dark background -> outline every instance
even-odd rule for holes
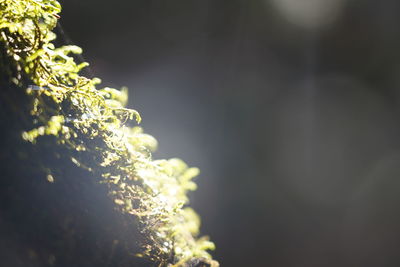
[[[199,189],[191,195],[191,204],[202,216],[202,233],[210,236],[217,246],[214,256],[224,266],[400,266],[400,145],[399,141],[400,61],[400,2],[396,0],[232,0],[228,1],[208,0],[112,0],[64,0],[60,21],[66,34],[65,40],[83,47],[85,60],[91,62],[91,73],[103,79],[103,85],[115,87],[128,86],[130,90],[129,107],[137,109],[141,113],[145,130],[156,137],[160,144],[156,158],[181,157],[191,165],[201,167],[202,173],[198,179]]]

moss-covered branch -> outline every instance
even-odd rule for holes
[[[160,160],[153,160],[150,153],[156,149],[157,141],[151,136],[143,133],[140,127],[128,127],[126,122],[133,121],[140,122],[139,112],[124,107],[127,101],[127,91],[108,88],[99,89],[100,79],[89,79],[80,75],[79,71],[88,65],[87,63],[76,64],[72,55],[82,53],[81,48],[74,46],[64,46],[57,49],[52,42],[56,37],[52,30],[56,25],[61,7],[56,0],[0,0],[0,45],[2,49],[1,72],[3,83],[16,90],[21,90],[27,97],[29,128],[21,132],[21,138],[35,146],[42,146],[49,136],[53,138],[56,144],[63,149],[63,157],[73,162],[77,167],[85,169],[98,177],[98,182],[105,184],[109,195],[120,212],[132,215],[138,223],[143,238],[141,255],[151,259],[162,266],[218,266],[207,251],[215,246],[206,237],[198,238],[200,221],[198,215],[188,206],[187,192],[196,188],[196,184],[192,180],[199,172],[197,168],[190,168],[180,159]],[[51,181],[57,178],[49,165],[47,179]]]

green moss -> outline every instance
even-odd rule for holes
[[[192,180],[200,171],[196,168],[189,168],[181,159],[153,160],[150,153],[157,148],[157,142],[152,136],[145,134],[139,126],[131,128],[126,125],[130,121],[140,122],[141,118],[137,111],[124,107],[127,102],[127,89],[119,90],[108,88],[99,89],[100,79],[89,79],[80,75],[80,70],[88,65],[87,63],[77,64],[71,55],[83,52],[78,46],[64,46],[57,49],[52,42],[56,37],[52,30],[56,25],[61,6],[56,0],[0,0],[0,43],[6,53],[7,61],[13,66],[0,70],[8,83],[25,92],[29,100],[29,113],[32,127],[21,133],[21,139],[40,147],[48,136],[53,136],[57,145],[67,151],[65,157],[81,168],[88,170],[107,186],[108,195],[112,198],[117,209],[123,213],[130,214],[136,219],[143,237],[142,251],[139,255],[150,259],[162,266],[190,266],[190,264],[218,266],[207,251],[214,248],[214,244],[205,237],[198,238],[200,221],[198,216],[188,205],[187,191],[196,190],[196,185]],[[56,179],[49,165],[47,179],[53,183]]]

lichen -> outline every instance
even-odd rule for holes
[[[130,214],[136,219],[143,237],[142,250],[138,255],[151,259],[161,266],[190,266],[194,262],[200,266],[219,266],[207,251],[214,248],[214,244],[205,237],[198,238],[200,222],[199,216],[188,205],[187,191],[196,190],[196,185],[192,180],[200,171],[196,168],[189,168],[181,159],[153,160],[151,154],[157,148],[157,141],[137,126],[129,128],[128,124],[140,123],[141,118],[137,111],[125,107],[127,100],[127,89],[99,88],[101,80],[97,78],[90,79],[78,74],[88,63],[76,63],[73,56],[82,52],[81,48],[74,46],[64,46],[56,48],[53,42],[57,36],[52,32],[59,18],[58,14],[61,10],[60,4],[54,0],[0,0],[0,43],[13,67],[17,71],[2,74],[8,75],[9,83],[26,92],[30,100],[30,114],[33,127],[22,132],[21,138],[35,146],[40,146],[45,136],[54,136],[57,144],[70,151],[69,159],[80,168],[84,168],[98,177],[99,183],[104,183],[108,190],[108,194],[119,211]],[[47,179],[53,183],[57,178],[48,173]],[[80,155],[77,159],[76,152]]]

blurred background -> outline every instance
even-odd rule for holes
[[[84,59],[91,63],[91,73],[102,78],[104,86],[129,87],[129,106],[141,112],[145,131],[155,136],[160,143],[156,158],[181,157],[190,165],[199,167],[202,172],[197,181],[199,189],[191,195],[191,205],[202,215],[202,233],[210,236],[217,246],[214,256],[224,266],[305,266],[400,266],[400,124],[398,120],[400,111],[400,0],[231,0],[227,1],[153,0],[64,0],[60,22],[66,34],[65,41],[84,47]]]

